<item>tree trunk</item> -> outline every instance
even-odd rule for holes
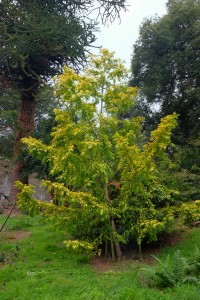
[[[18,192],[17,188],[14,185],[15,181],[19,180],[24,183],[28,185],[28,175],[24,173],[24,159],[22,150],[22,146],[21,139],[25,137],[28,137],[32,135],[34,131],[35,108],[36,104],[34,94],[37,90],[38,85],[38,81],[32,78],[27,78],[29,79],[24,80],[23,85],[21,100],[20,109],[19,113],[18,128],[16,134],[15,143],[13,152],[14,165],[11,177],[11,187],[9,200],[12,202],[16,201],[16,196]]]
[[[119,261],[121,258],[122,253],[121,250],[120,245],[115,236],[115,232],[118,232],[116,231],[115,222],[112,216],[110,216],[110,220],[113,234],[112,233],[111,247],[112,249],[112,242],[114,242],[117,258]],[[106,201],[108,205],[110,205],[110,201],[107,185],[105,184],[104,186]],[[112,252],[112,257],[114,261],[114,257],[115,257],[113,253],[113,249]]]
[[[121,248],[119,242],[115,239],[117,238],[114,238],[115,248],[118,260],[122,259],[121,258],[122,252],[121,253]],[[116,229],[114,220],[112,217],[111,221],[111,225],[112,225],[113,232],[117,232]]]

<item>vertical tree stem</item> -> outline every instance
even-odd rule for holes
[[[139,256],[142,261],[143,256],[142,258],[142,256],[141,243],[141,241],[138,246],[139,250]]]
[[[108,241],[106,239],[105,244],[105,260],[108,256]]]
[[[121,253],[121,249],[119,243],[116,239],[115,235],[116,231],[117,233],[115,224],[114,219],[110,214],[110,218],[112,230],[113,233],[111,238],[114,243],[117,256],[117,259],[120,260],[122,252]],[[110,205],[110,200],[107,186],[105,183],[104,187],[106,199],[107,204]],[[111,251],[112,249],[112,242],[111,244]]]
[[[111,248],[112,260],[115,261],[115,254],[113,240],[112,235],[110,238]]]

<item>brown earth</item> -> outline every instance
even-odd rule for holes
[[[11,212],[11,217],[12,216],[16,216],[20,215],[20,212],[18,208],[16,207],[12,210],[12,207],[13,206],[9,207],[3,209],[3,213],[1,214],[8,216],[9,214]],[[10,211],[13,210],[11,211],[13,212]]]
[[[11,230],[7,231],[2,231],[0,234],[0,235],[3,239],[8,241],[13,242],[20,240],[30,235],[31,233],[27,231],[19,230]]]
[[[124,256],[121,261],[113,262],[112,260],[108,260],[103,257],[96,257],[91,259],[90,263],[92,267],[96,272],[100,273],[113,272],[117,274],[118,271],[121,271],[129,265],[144,264],[148,264],[150,265],[155,263],[155,258],[154,260],[153,255],[155,255],[159,253],[164,247],[171,246],[175,246],[181,242],[190,229],[191,228],[186,228],[182,231],[178,231],[173,233],[169,235],[164,236],[159,242],[152,244],[146,244],[142,251],[143,255],[143,259],[140,259],[138,254],[133,254],[133,252],[129,251],[128,250],[124,252]]]
[[[105,259],[106,258],[100,257],[95,257],[91,259],[90,264],[95,271],[101,273],[102,273],[112,270],[115,266],[116,268],[116,263]]]

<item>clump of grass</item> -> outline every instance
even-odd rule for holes
[[[40,226],[43,222],[41,217],[39,216],[38,216],[34,218],[31,217],[26,215],[21,215],[17,216],[11,216],[7,221],[5,225],[4,230],[24,230],[29,229],[36,226]],[[6,215],[1,215],[0,218],[0,223],[2,223],[3,224],[7,217]]]

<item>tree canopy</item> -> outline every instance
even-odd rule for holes
[[[1,47],[0,52],[1,77],[5,77],[19,83],[23,77],[30,78],[38,78],[38,76],[51,76],[56,74],[61,71],[63,64],[78,66],[85,58],[85,51],[91,46],[95,39],[94,33],[97,29],[97,23],[91,19],[89,13],[94,9],[95,1],[91,0],[85,0],[75,1],[77,0],[59,1],[50,0],[44,1],[38,0],[30,1],[14,1],[2,0],[0,4],[1,8],[0,13],[1,28],[0,33],[0,43]],[[99,13],[103,20],[113,19],[119,15],[120,9],[124,9],[126,0],[116,1],[112,1],[98,0],[95,8],[99,10]]]
[[[179,131],[176,138],[180,142],[191,136],[197,136],[200,126],[199,118],[200,112],[200,13],[200,5],[199,1],[193,0],[170,0],[167,4],[167,14],[160,18],[156,18],[146,19],[141,26],[139,38],[135,44],[132,59],[132,76],[133,74],[132,84],[138,86],[149,102],[160,104],[162,116],[176,111],[180,115],[179,120]]]
[[[62,103],[62,108],[55,110],[57,124],[52,132],[52,140],[48,146],[38,140],[31,138],[26,138],[22,140],[28,147],[30,154],[40,159],[42,163],[48,165],[52,180],[42,182],[53,196],[53,204],[43,203],[32,198],[33,188],[17,183],[20,191],[18,203],[21,208],[33,214],[42,212],[48,220],[55,222],[69,231],[72,239],[66,243],[67,247],[84,247],[88,250],[94,249],[102,243],[105,247],[105,252],[110,251],[120,259],[121,253],[120,244],[128,242],[131,238],[135,239],[140,247],[143,239],[156,240],[158,232],[167,231],[173,226],[175,217],[173,207],[174,201],[172,196],[174,192],[172,188],[166,185],[165,176],[166,170],[173,166],[166,151],[171,144],[171,133],[176,124],[177,115],[173,114],[162,119],[157,129],[152,131],[150,139],[144,142],[141,130],[143,118],[122,119],[118,117],[120,113],[124,113],[132,107],[138,90],[132,87],[128,87],[128,73],[121,61],[114,58],[114,54],[103,48],[100,55],[92,56],[86,68],[80,74],[76,74],[72,69],[66,67],[63,74],[58,77],[56,83],[56,94]]]

